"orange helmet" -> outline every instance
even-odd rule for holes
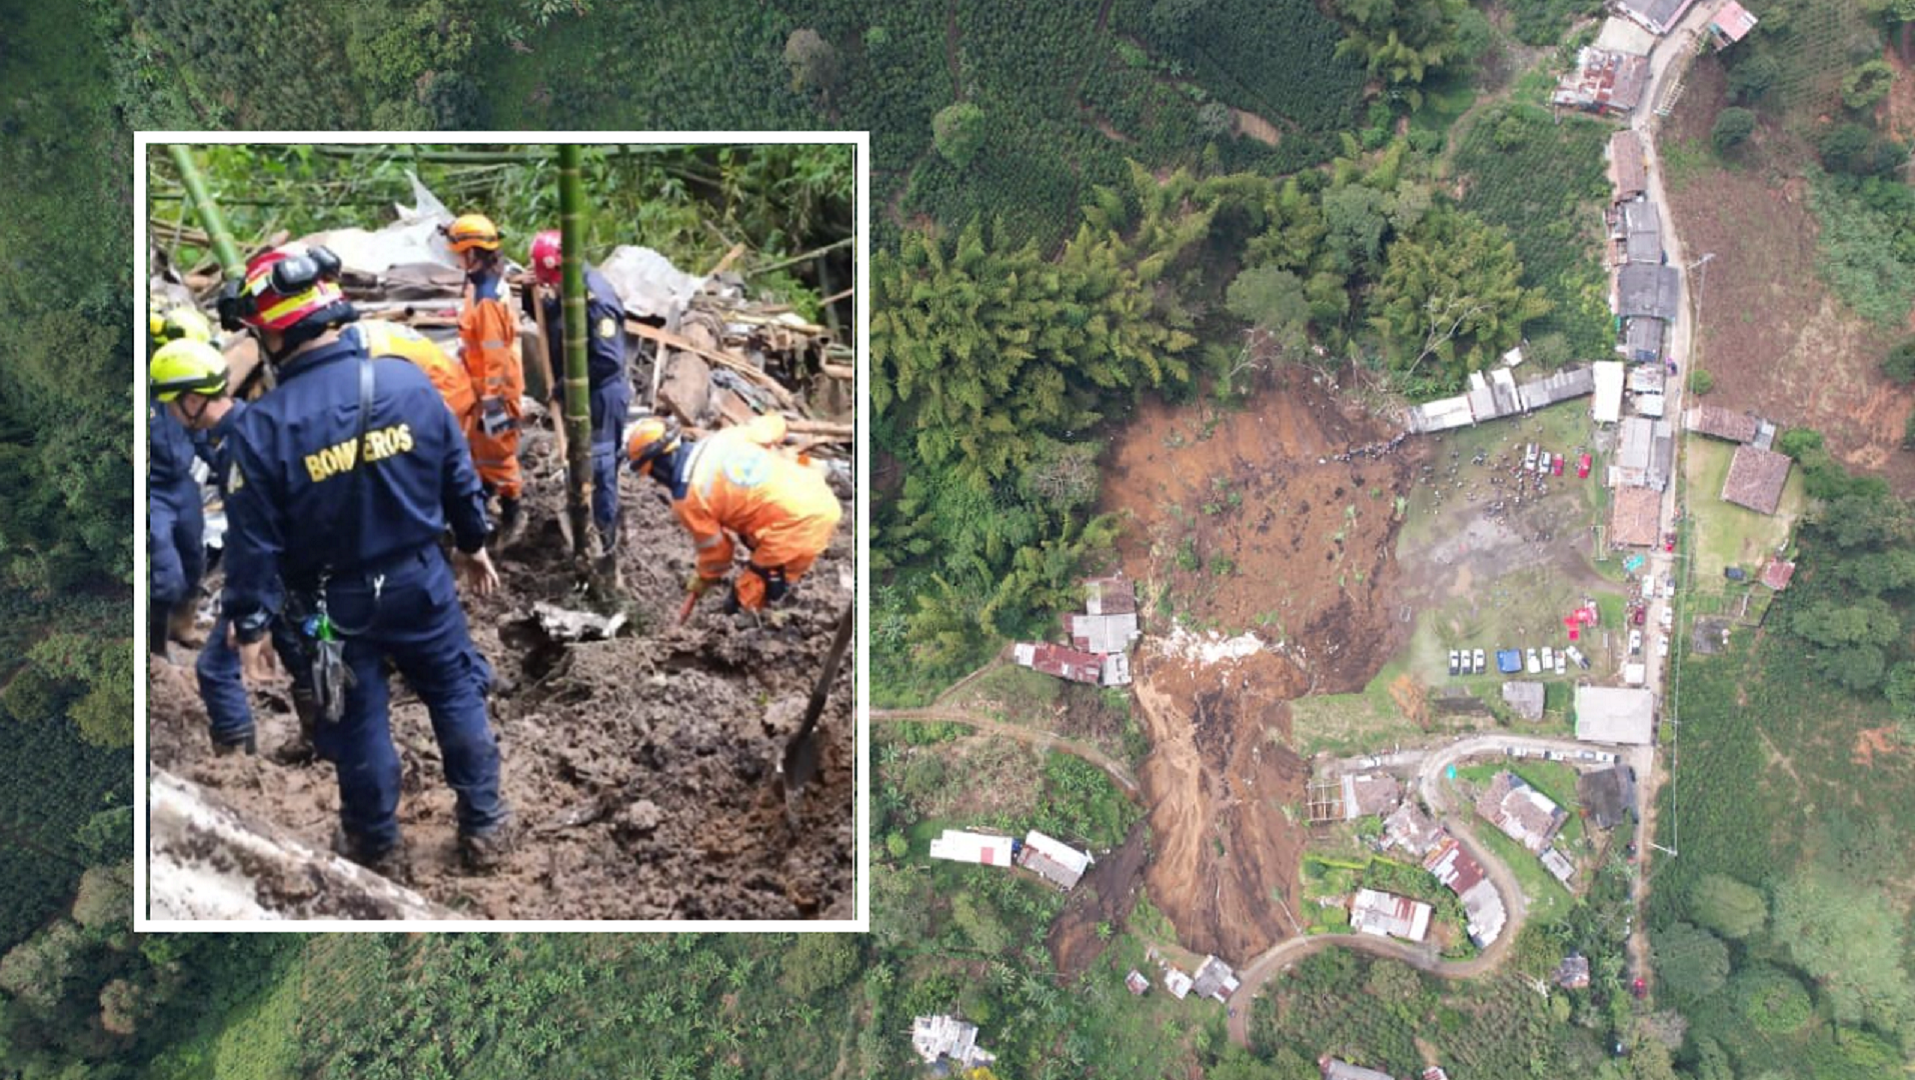
[[[452,250],[457,254],[474,248],[497,252],[500,247],[500,233],[492,221],[483,214],[466,214],[458,217],[449,225],[442,227],[441,232],[445,235]]]
[[[653,464],[658,458],[677,449],[682,441],[679,428],[675,421],[668,418],[653,416],[641,419],[633,427],[627,446],[628,458],[640,475],[649,475]]]

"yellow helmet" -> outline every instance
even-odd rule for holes
[[[228,364],[222,352],[207,342],[184,336],[168,343],[158,350],[149,360],[149,389],[153,397],[164,404],[174,401],[183,393],[195,393],[210,397],[221,395],[227,390]]]
[[[652,465],[658,458],[675,450],[681,445],[682,439],[678,424],[669,418],[653,416],[639,420],[633,427],[627,446],[628,459],[641,475],[649,475]]]
[[[461,253],[473,247],[489,251],[498,251],[500,247],[500,233],[492,221],[483,214],[466,214],[458,217],[449,225],[441,228],[453,252]]]
[[[209,344],[213,339],[213,331],[209,320],[197,310],[189,306],[179,305],[168,310],[162,315],[155,313],[149,313],[149,330],[158,341],[168,342],[186,339]]]

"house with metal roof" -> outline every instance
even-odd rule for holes
[[[1631,263],[1660,264],[1664,258],[1660,230],[1660,216],[1655,204],[1644,198],[1619,204],[1617,226],[1620,262]]]
[[[1624,128],[1614,133],[1609,142],[1609,169],[1613,187],[1612,202],[1626,202],[1646,192],[1646,167],[1640,138],[1633,129]]]
[[[1630,819],[1636,813],[1636,782],[1633,768],[1626,764],[1618,764],[1611,768],[1583,773],[1577,779],[1577,797],[1586,814],[1597,828],[1609,829]]]
[[[975,1045],[979,1030],[976,1025],[948,1015],[914,1017],[912,1033],[913,1049],[926,1064],[936,1065],[946,1059],[963,1070],[988,1065],[996,1060],[995,1055]]]
[[[1231,967],[1214,955],[1207,955],[1196,971],[1192,981],[1192,991],[1201,996],[1224,1002],[1241,984]]]
[[[1089,853],[1079,851],[1036,830],[1030,830],[1017,854],[1017,863],[1067,890],[1075,886],[1085,871],[1095,861]]]
[[[1573,889],[1572,882],[1575,870],[1573,861],[1552,846],[1540,852],[1537,856],[1542,866],[1567,889]]]
[[[1657,35],[1665,34],[1679,23],[1682,17],[1693,4],[1694,0],[1616,0],[1615,9],[1618,13]]]
[[[1622,351],[1628,360],[1639,363],[1660,365],[1664,333],[1664,322],[1656,317],[1642,316],[1626,319]]]
[[[1591,365],[1594,390],[1592,409],[1592,419],[1599,424],[1612,424],[1620,421],[1625,381],[1625,365],[1615,361],[1598,361]]]
[[[1679,276],[1675,267],[1653,263],[1626,263],[1617,272],[1617,313],[1626,318],[1648,317],[1672,322],[1679,313]]]
[[[1725,0],[1711,17],[1706,28],[1717,52],[1741,41],[1760,21],[1734,0]]]
[[[1381,891],[1359,888],[1353,895],[1350,912],[1350,925],[1353,932],[1392,937],[1420,943],[1425,938],[1433,909],[1430,904]]]
[[[1777,555],[1771,557],[1770,561],[1765,567],[1760,578],[1761,583],[1771,589],[1778,592],[1787,588],[1791,581],[1796,568],[1795,562],[1786,560]]]
[[[1486,947],[1498,938],[1507,920],[1507,913],[1502,900],[1483,868],[1454,837],[1446,834],[1424,858],[1422,866],[1459,897],[1464,909],[1469,937],[1480,947]]]
[[[1650,69],[1647,57],[1586,46],[1579,50],[1575,66],[1563,76],[1551,98],[1553,104],[1606,115],[1624,116],[1638,107],[1649,81]]]
[[[1007,867],[1012,866],[1014,841],[1011,837],[990,835],[946,828],[940,837],[931,840],[929,854],[932,858],[985,865]]]
[[[1647,688],[1578,686],[1575,693],[1576,737],[1580,741],[1626,745],[1649,745],[1654,739],[1654,697]]]
[[[1327,1055],[1319,1059],[1319,1066],[1323,1080],[1395,1080],[1390,1074],[1373,1069],[1357,1066]]]
[[[1014,661],[1020,665],[1070,681],[1098,685],[1102,684],[1104,668],[1103,657],[1096,654],[1047,642],[1015,644],[1013,651]]]
[[[1735,450],[1721,495],[1722,500],[1769,515],[1776,513],[1792,464],[1792,459],[1785,454],[1751,445],[1742,445]]]
[[[1399,849],[1412,856],[1421,858],[1444,838],[1444,832],[1414,800],[1406,800],[1384,820],[1384,834],[1381,842],[1383,847]]]

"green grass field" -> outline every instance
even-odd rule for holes
[[[301,1015],[301,985],[305,967],[303,960],[287,964],[272,989],[232,1014],[220,1028],[173,1047],[152,1064],[149,1075],[155,1080],[290,1080],[297,1077],[300,1049],[297,1028]]]
[[[1740,566],[1754,578],[1771,554],[1788,542],[1794,523],[1807,503],[1801,469],[1792,469],[1776,514],[1766,515],[1722,501],[1720,494],[1734,454],[1734,445],[1704,436],[1685,439],[1685,471],[1688,483],[1687,507],[1696,527],[1692,554],[1695,561],[1695,581],[1706,591],[1723,581],[1724,567]]]

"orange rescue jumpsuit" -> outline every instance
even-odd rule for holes
[[[369,354],[375,357],[390,356],[405,359],[425,372],[456,419],[469,442],[472,438],[477,416],[478,396],[465,369],[434,342],[409,326],[378,320],[362,320],[356,324]]]
[[[770,413],[697,442],[685,471],[684,495],[673,502],[674,510],[695,541],[698,575],[708,581],[721,580],[731,567],[734,549],[728,531],[738,533],[751,551],[751,564],[762,571],[782,571],[787,582],[796,583],[830,542],[843,510],[821,474],[773,449],[785,439],[786,427],[783,416]],[[764,605],[767,579],[760,573],[741,574],[736,586],[740,607],[756,611]]]
[[[478,299],[469,283],[459,319],[463,364],[480,402],[469,436],[476,470],[484,486],[504,498],[515,499],[521,495],[522,481],[518,456],[524,382],[517,341],[517,322],[504,299]]]

